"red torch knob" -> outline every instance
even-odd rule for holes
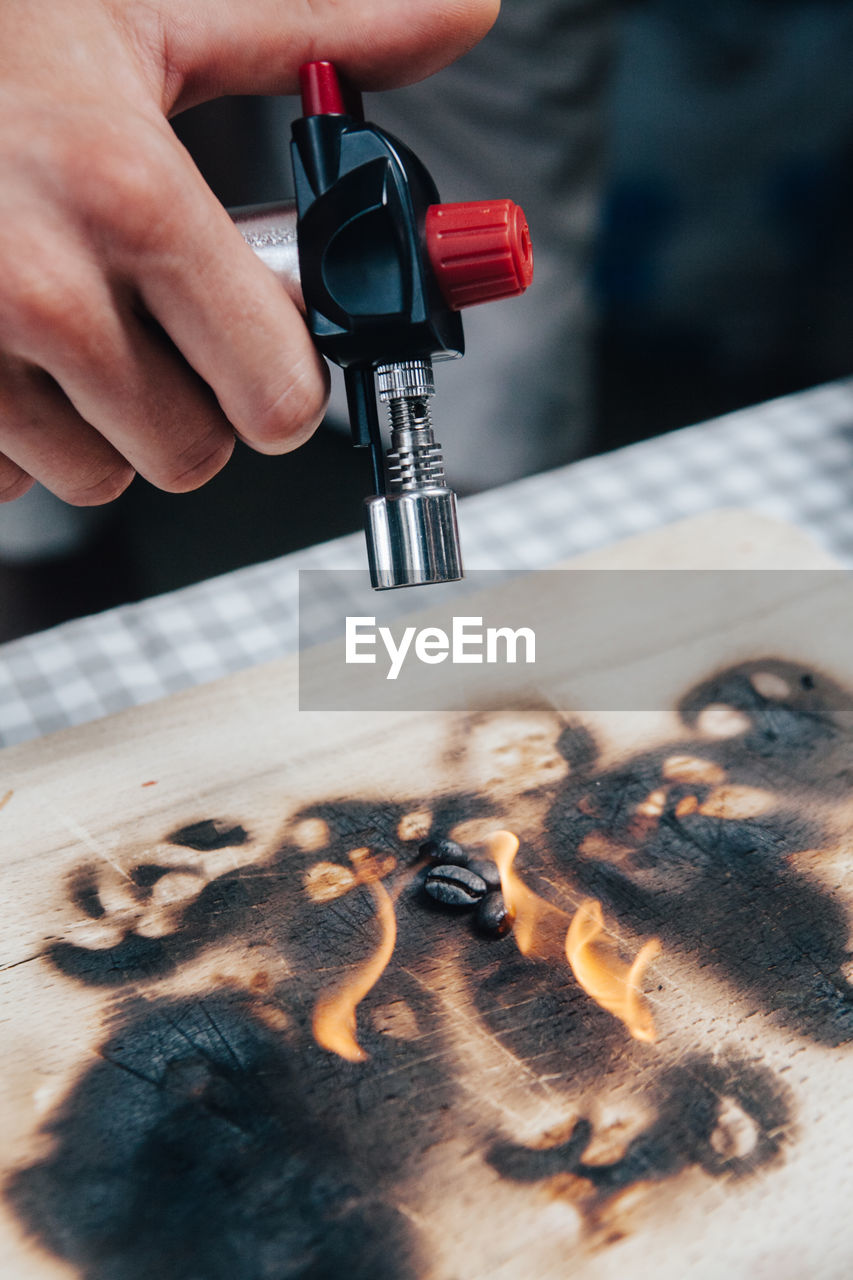
[[[533,274],[533,256],[528,226],[522,209],[510,199],[486,202],[468,202],[433,205],[427,211],[425,228],[427,253],[441,292],[448,306],[454,310],[523,293],[531,282]]]

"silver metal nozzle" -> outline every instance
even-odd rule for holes
[[[365,524],[372,586],[377,589],[455,581],[463,576],[458,535],[455,494],[444,484],[444,468],[440,445],[434,439],[428,400],[435,392],[430,360],[417,360],[381,366],[377,369],[378,397],[388,404],[391,426],[391,448],[387,455],[387,492],[365,500]]]
[[[365,502],[367,544],[372,586],[377,590],[455,581],[463,576],[459,551],[455,496],[448,488],[430,492],[410,493],[370,497]]]

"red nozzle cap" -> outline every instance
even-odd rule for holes
[[[490,201],[431,205],[427,211],[425,228],[427,252],[441,292],[448,306],[454,310],[489,301],[520,295],[530,285],[533,275],[533,256],[528,226],[522,209],[509,199]]]
[[[363,119],[360,95],[341,82],[334,64],[329,61],[320,60],[303,64],[299,69],[303,116],[327,115],[350,115],[358,119]]]

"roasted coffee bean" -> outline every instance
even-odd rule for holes
[[[473,907],[485,896],[487,887],[483,879],[466,868],[450,864],[436,866],[430,869],[425,880],[425,888],[428,894],[436,900],[446,905],[462,907]]]
[[[493,861],[485,859],[471,859],[467,863],[468,868],[484,880],[489,889],[501,889],[501,884],[500,873],[497,866]]]
[[[499,936],[505,934],[512,925],[512,917],[500,890],[490,890],[479,902],[476,917],[476,925],[485,932]]]
[[[419,852],[422,856],[427,857],[433,862],[439,864],[452,864],[456,866],[467,866],[468,857],[462,848],[455,842],[446,838],[430,839],[420,846]]]

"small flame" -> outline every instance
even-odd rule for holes
[[[520,953],[527,956],[534,948],[541,932],[540,925],[547,915],[564,915],[561,911],[528,888],[513,869],[513,863],[519,847],[519,840],[512,832],[501,830],[491,835],[486,842],[488,850],[500,873],[502,893],[513,920],[513,935]]]
[[[623,1021],[634,1038],[648,1042],[655,1041],[656,1032],[650,1008],[640,989],[640,985],[647,966],[661,951],[657,938],[645,942],[630,967],[619,958],[612,944],[602,939],[604,924],[601,906],[596,899],[587,899],[580,904],[572,919],[565,941],[566,957],[579,984],[600,1006]]]
[[[586,993],[603,1008],[624,1022],[633,1037],[653,1043],[656,1032],[650,1009],[640,987],[647,966],[661,951],[657,938],[644,943],[630,967],[619,958],[613,945],[602,939],[604,924],[601,904],[593,898],[583,901],[573,915],[562,943],[568,914],[529,889],[514,870],[514,861],[520,842],[513,833],[503,830],[492,834],[486,842],[490,854],[499,869],[503,895],[513,918],[513,934],[520,953],[528,956],[534,949],[538,955],[557,954],[558,947],[562,946],[576,980]],[[559,943],[553,947],[553,932],[560,925]]]
[[[357,1041],[356,1011],[360,1003],[380,979],[392,956],[396,942],[397,921],[391,897],[369,866],[364,870],[359,869],[358,879],[368,886],[376,902],[377,916],[381,931],[381,940],[374,954],[363,964],[337,989],[319,998],[314,1011],[312,1027],[315,1039],[319,1045],[351,1062],[364,1062],[369,1056]]]

